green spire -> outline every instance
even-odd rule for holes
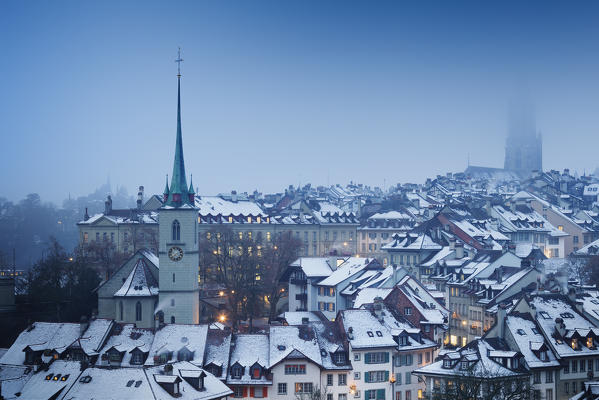
[[[195,192],[193,188],[193,181],[192,179],[193,177],[191,173],[190,178],[190,183],[188,191],[189,194],[195,194]]]
[[[187,186],[184,161],[182,140],[181,119],[180,83],[181,76],[179,68],[179,73],[177,74],[178,82],[177,109],[177,125],[176,142],[174,162],[170,188],[166,205],[176,207],[186,204],[191,204]],[[182,60],[180,56],[180,48],[179,51],[179,56],[176,62],[180,63]]]
[[[169,193],[168,178],[168,173],[166,176],[166,183],[165,188],[163,193],[166,197]]]

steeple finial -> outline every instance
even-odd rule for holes
[[[180,78],[181,76],[180,68],[181,62],[185,61],[181,58],[181,49],[179,46],[178,51],[178,56],[176,60],[175,61],[178,65],[178,72],[177,77]]]
[[[171,182],[168,199],[168,205],[177,207],[190,202],[188,194],[188,187],[186,182],[186,178],[183,151],[181,121],[181,101],[180,97],[181,85],[180,63],[182,62],[180,49],[179,47],[178,57],[176,61],[178,64],[178,72],[177,79],[178,83],[177,104],[177,121],[176,144],[173,171],[171,178]]]

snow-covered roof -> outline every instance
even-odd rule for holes
[[[561,295],[538,295],[531,299],[530,304],[534,306],[536,310],[536,320],[549,344],[560,358],[569,357],[599,356],[599,348],[589,349],[583,342],[576,351],[571,347],[569,341],[564,339],[571,337],[576,331],[583,337],[587,335],[591,328],[596,336],[599,334],[599,328],[596,328],[590,321],[585,318]],[[561,318],[565,327],[565,336],[555,335],[556,329],[556,318]]]
[[[204,366],[211,364],[222,368],[222,376],[217,377],[224,379],[226,376],[229,359],[231,339],[232,335],[230,330],[210,329],[209,328],[206,346],[206,354],[204,364]]]
[[[458,351],[450,353],[446,353],[441,360],[417,369],[413,372],[415,375],[434,376],[459,376],[478,377],[488,379],[497,379],[520,376],[523,372],[511,370],[490,358],[489,352],[498,350],[485,340],[481,339],[476,339]],[[444,366],[443,358],[454,360],[449,368]],[[467,369],[462,369],[459,360],[471,363]]]
[[[96,368],[86,368],[78,377],[74,383],[63,396],[63,399],[74,400],[82,400],[97,399],[101,398],[115,400],[146,400],[155,398],[153,394],[143,369],[139,368],[120,368],[116,369]],[[71,363],[79,367],[79,363],[73,362]]]
[[[300,267],[305,275],[309,278],[312,277],[325,277],[331,274],[332,270],[328,262],[328,258],[324,257],[300,257],[289,266],[294,267]]]
[[[282,318],[286,321],[288,325],[300,325],[307,319],[308,322],[320,322],[321,318],[314,312],[310,311],[293,311],[291,312],[286,312],[282,314]]]
[[[22,389],[20,398],[27,399],[46,399],[55,398],[56,395],[66,389],[77,380],[80,373],[80,363],[60,360],[57,360],[51,363],[47,371],[40,370],[29,379]]]
[[[397,344],[388,330],[384,328],[375,316],[368,310],[347,310],[341,311],[342,322],[349,342],[353,349],[358,349],[389,347],[395,347]]]
[[[256,216],[267,217],[267,216],[256,202],[249,201],[229,201],[217,196],[197,196],[195,199],[195,204],[198,209],[201,216],[211,215],[214,216],[218,215],[227,216],[231,215],[236,216]]]
[[[144,258],[139,258],[134,267],[120,288],[114,294],[115,297],[132,297],[157,296],[159,292],[159,286],[157,281],[149,269]]]
[[[232,378],[230,371],[227,377],[227,384],[271,384],[272,382],[267,380],[263,374],[259,379],[252,378],[250,374],[250,367],[256,363],[265,368],[269,368],[269,336],[262,334],[237,334],[234,338],[231,344],[231,353],[229,361],[229,367],[238,364],[244,367],[244,373],[240,379]]]
[[[145,371],[155,399],[158,400],[171,400],[175,397],[184,400],[203,400],[220,399],[233,393],[223,382],[213,375],[199,367],[192,364],[186,361],[172,363],[172,375],[164,375],[164,367],[159,366],[150,368]],[[179,380],[179,395],[173,396],[162,387],[159,382],[161,377],[170,376]],[[204,385],[203,389],[196,389],[187,379],[199,377],[204,374]]]
[[[272,367],[288,357],[309,359],[318,365],[322,364],[319,345],[314,330],[308,325],[301,325],[299,326],[270,326],[270,333],[269,360],[269,367]]]
[[[0,364],[21,365],[25,362],[25,353],[23,350],[28,347],[35,351],[54,350],[60,353],[64,352],[73,342],[79,338],[80,330],[80,324],[70,323],[59,323],[35,322],[27,329],[20,334],[5,354],[0,360]]]
[[[374,259],[363,258],[357,257],[347,257],[342,264],[338,266],[336,270],[332,271],[330,275],[324,279],[318,282],[318,286],[335,286],[344,281],[360,273],[367,268],[378,268],[382,270],[384,268]]]
[[[101,350],[101,355],[113,348],[119,352],[123,353],[123,357],[121,361],[121,366],[134,366],[130,364],[131,358],[131,351],[137,348],[144,353],[149,353],[154,337],[152,330],[148,329],[142,329],[136,328],[134,324],[124,324],[118,333],[113,331],[113,333]]]
[[[506,317],[505,324],[517,346],[520,353],[524,356],[526,363],[529,368],[544,368],[548,367],[559,366],[559,361],[557,361],[552,351],[547,351],[547,360],[542,360],[539,355],[535,354],[545,342],[545,340],[541,332],[537,327],[530,314],[511,314]]]
[[[357,295],[354,301],[353,308],[360,308],[365,304],[374,303],[375,298],[379,297],[384,300],[391,292],[393,290],[390,288],[365,288],[360,290]]]
[[[193,359],[189,361],[195,365],[202,365],[204,356],[208,327],[207,325],[190,325],[168,324],[156,331],[149,355],[144,365],[154,365],[153,357],[166,353],[173,352],[173,359],[177,359],[177,353],[181,350],[185,348],[193,353]]]
[[[393,240],[385,245],[381,246],[381,250],[396,251],[406,251],[429,250],[441,250],[442,246],[436,243],[427,234],[403,234],[397,233],[393,235]]]
[[[105,319],[94,319],[89,324],[85,331],[78,340],[71,344],[71,348],[75,348],[77,347],[81,348],[83,352],[89,356],[99,354],[100,348],[110,334],[114,323],[113,320]]]

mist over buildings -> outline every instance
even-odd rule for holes
[[[142,184],[148,193],[160,193],[169,168],[175,124],[175,60],[177,45],[183,48],[182,84],[183,122],[188,168],[200,193],[213,194],[233,190],[275,192],[290,185],[358,182],[381,187],[401,182],[423,182],[426,178],[450,171],[463,171],[469,165],[506,168],[506,148],[513,137],[513,148],[535,147],[537,133],[542,132],[542,169],[562,169],[590,173],[597,167],[595,149],[599,144],[597,102],[597,5],[590,2],[567,8],[566,4],[504,2],[495,5],[430,3],[423,5],[380,2],[376,5],[306,2],[283,6],[275,2],[245,3],[148,3],[144,7],[114,2],[91,4],[68,3],[59,9],[53,5],[2,2],[0,16],[0,42],[6,56],[0,66],[3,93],[0,102],[6,145],[0,151],[0,167],[5,173],[1,195],[16,201],[32,191],[59,204],[70,192],[74,197],[91,193],[108,179],[132,193]],[[525,87],[531,110],[514,119],[512,101]]]

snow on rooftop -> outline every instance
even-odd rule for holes
[[[353,349],[366,348],[389,347],[396,347],[397,345],[389,331],[383,327],[376,317],[372,315],[370,310],[346,310],[341,312],[341,316],[346,334]]]
[[[159,292],[158,283],[154,276],[149,269],[144,258],[139,258],[125,281],[119,289],[115,292],[114,296],[119,297],[130,297],[157,296]]]
[[[559,363],[556,359],[552,351],[547,351],[547,361],[542,360],[533,350],[538,351],[545,341],[541,332],[537,327],[530,314],[522,315],[516,315],[512,314],[507,316],[505,320],[506,326],[517,346],[520,353],[524,356],[526,363],[529,368],[543,368],[553,366],[559,366]]]
[[[264,368],[268,368],[269,364],[269,336],[262,334],[237,334],[231,344],[231,355],[229,361],[229,367],[238,364],[244,367],[244,374],[239,378],[232,378],[230,372],[227,377],[227,383],[232,384],[250,384],[248,383],[261,384],[270,383],[263,374],[259,379],[255,379],[250,376],[250,367],[256,363]]]
[[[123,357],[121,361],[121,366],[129,366],[133,367],[135,365],[131,365],[131,351],[137,348],[144,353],[149,353],[154,337],[152,330],[135,328],[135,324],[124,324],[119,333],[113,332],[101,350],[99,360],[101,360],[103,355],[109,350],[113,348],[119,352],[123,353]]]
[[[318,286],[335,286],[349,278],[352,277],[361,272],[368,267],[372,266],[373,259],[354,257],[349,257],[326,278],[318,282]],[[382,269],[381,265],[380,269]]]
[[[115,400],[146,400],[155,398],[153,394],[143,369],[139,368],[120,368],[116,369],[96,368],[87,368],[80,374],[78,378],[62,398],[70,400],[108,399]],[[80,363],[72,363],[78,366]]]
[[[158,381],[180,380],[179,385],[179,394],[176,398],[184,400],[199,400],[220,399],[233,393],[226,385],[213,375],[206,371],[186,361],[178,362],[172,364],[173,369],[169,379],[169,375],[164,375],[163,367],[157,367],[149,368],[146,372],[155,399],[160,400],[172,400],[173,396],[162,387]],[[205,374],[204,381],[204,389],[198,390],[185,379],[203,374]]]
[[[379,297],[384,299],[391,293],[392,289],[390,288],[365,288],[360,290],[357,295],[354,301],[353,308],[361,308],[365,304],[374,303],[375,298]]]
[[[47,399],[54,398],[59,393],[72,384],[77,380],[80,373],[80,362],[57,360],[50,364],[48,371],[41,370],[35,374],[34,373],[24,386],[19,397],[25,399]]]
[[[79,338],[80,330],[80,325],[72,323],[59,323],[35,322],[27,329],[22,332],[5,354],[0,360],[0,364],[23,365],[25,358],[24,348],[29,347],[35,351],[52,350],[56,350],[59,354],[66,350],[69,345]]]
[[[238,216],[240,215],[245,216],[261,216],[265,217],[267,216],[256,202],[248,201],[237,201],[237,202],[225,200],[217,196],[197,196],[195,199],[195,205],[199,210],[199,214],[203,216],[207,215]]]
[[[281,361],[292,354],[298,352],[306,358],[311,360],[318,365],[322,364],[319,345],[314,332],[311,326],[303,325],[301,326],[270,326],[270,333],[269,360],[270,362],[269,367],[273,367]]]
[[[158,356],[162,354],[172,352],[173,354],[173,359],[177,359],[177,353],[184,348],[186,348],[193,353],[193,358],[190,363],[197,365],[202,365],[204,356],[208,327],[207,325],[190,325],[168,324],[156,331],[149,355],[144,365],[154,365],[154,356]]]
[[[324,257],[300,257],[290,265],[296,267],[300,267],[304,273],[308,277],[325,277],[331,274],[332,270],[328,262],[328,258]]]

